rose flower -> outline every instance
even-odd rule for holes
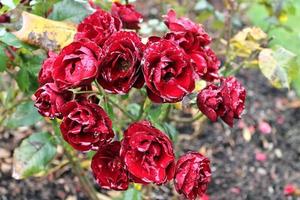
[[[206,192],[208,183],[210,182],[211,173],[210,166],[209,167],[210,162],[207,158],[200,154],[196,152],[188,152],[188,153],[180,157],[176,165],[176,169],[174,179],[174,183],[176,191],[180,194],[184,194],[185,197],[190,200],[196,200],[197,196],[201,197]]]
[[[99,71],[98,79],[97,79],[101,86],[107,91],[111,93],[115,93],[122,94],[128,93],[133,86],[137,87],[141,87],[144,83],[142,75],[141,66],[141,62],[144,46],[137,34],[133,32],[119,31],[121,32],[114,33],[104,44],[103,50],[104,54],[103,62],[101,63]]]
[[[58,88],[63,89],[74,88],[89,85],[95,78],[98,72],[99,65],[101,61],[102,52],[100,48],[94,43],[90,41],[86,40],[79,41],[73,42],[62,49],[55,61],[53,65],[53,71],[52,73],[54,81],[58,87]]]
[[[140,122],[136,122],[130,125],[126,131],[125,131],[123,140],[121,144],[121,152],[120,154],[124,161],[130,174],[130,178],[135,182],[144,184],[151,183],[161,184],[165,183],[173,178],[174,172],[175,160],[174,162],[175,157],[173,152],[172,143],[168,137],[162,132],[154,127],[147,121]]]
[[[184,96],[192,92],[195,86],[194,72],[187,55],[177,44],[171,41],[164,39],[156,41],[150,41],[144,53],[144,56],[142,60],[142,66],[145,82],[147,86],[147,92],[150,99],[155,102],[159,103],[163,102],[167,102],[171,103],[178,102],[182,100]]]
[[[97,150],[102,145],[110,141],[114,136],[112,128],[112,123],[108,116],[105,112],[99,105],[85,101],[81,102],[71,101],[66,104],[62,109],[63,119],[60,128],[64,139],[74,148],[80,151]]]
[[[120,141],[116,141],[111,143],[101,146],[96,154],[92,157],[91,167],[95,178],[98,183],[102,188],[106,189],[123,190],[127,190],[129,182],[128,176],[127,172],[126,167],[123,162],[119,155],[120,151]]]

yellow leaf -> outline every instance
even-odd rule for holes
[[[22,12],[22,19],[23,23],[22,28],[18,31],[12,33],[19,39],[30,44],[37,45],[50,50],[58,50],[71,43],[76,32],[76,26],[73,24],[62,22],[55,21],[51,20],[35,15],[31,14],[27,12]]]

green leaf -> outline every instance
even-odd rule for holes
[[[105,101],[104,104],[104,109],[110,118],[112,120],[113,120],[115,116],[114,115],[113,107],[112,106],[108,101]]]
[[[11,9],[15,9],[16,7],[20,2],[20,0],[1,0],[1,4],[5,6],[6,6]]]
[[[0,72],[6,71],[5,70],[7,66],[8,58],[5,52],[5,48],[4,46],[0,46]]]
[[[53,142],[52,135],[49,133],[35,133],[22,141],[20,146],[15,149],[13,159],[13,172],[12,176],[16,179],[21,179],[36,175],[41,172],[45,171],[52,160],[56,154],[56,147]]]
[[[178,132],[176,128],[176,127],[169,123],[166,123],[166,121],[163,125],[163,127],[165,131],[165,132],[174,143],[178,142],[177,141],[178,136]]]
[[[72,22],[77,23],[81,22],[87,15],[91,14],[95,11],[94,10],[90,5],[87,0],[62,0],[62,1],[55,4],[54,4],[52,13],[48,17],[54,20],[62,21],[64,20]]]
[[[16,110],[12,115],[6,122],[6,126],[9,128],[16,128],[22,126],[28,126],[32,125],[41,120],[42,120],[42,118],[38,113],[32,102],[31,101],[29,102],[23,103],[17,106]]]
[[[139,104],[135,103],[132,103],[127,106],[127,111],[136,118],[140,115],[139,114],[141,107]]]
[[[29,72],[25,69],[19,69],[21,70],[17,73],[16,80],[20,89],[24,92],[28,92],[30,84]]]
[[[165,114],[166,111],[169,105],[167,104],[161,104],[159,105],[152,105],[147,114],[148,114],[147,116],[151,122],[159,122],[160,118],[163,114]]]
[[[11,33],[7,32],[4,27],[0,27],[0,41],[10,46],[15,46],[13,47],[20,48],[24,46],[24,44],[19,40],[18,40],[16,36]]]
[[[52,7],[54,4],[58,2],[58,0],[32,0],[34,1],[30,1],[30,3],[32,11],[31,13],[41,16],[47,16],[47,15],[49,11]]]
[[[264,49],[260,52],[259,57],[259,65],[260,69],[263,74],[270,82],[274,87],[281,88],[289,88],[291,82],[293,78],[294,71],[296,67],[295,64],[296,55],[282,47],[278,48],[274,50],[270,49]]]
[[[123,200],[142,200],[141,192],[137,190],[133,189],[135,188],[131,188],[129,189],[124,193]]]

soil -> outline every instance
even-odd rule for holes
[[[269,85],[266,79],[256,70],[242,70],[237,76],[247,89],[246,113],[240,121],[236,123],[232,130],[221,122],[213,123],[206,121],[202,126],[202,130],[194,140],[182,140],[179,145],[184,150],[176,153],[181,154],[190,150],[199,151],[206,154],[211,159],[212,181],[208,190],[208,195],[211,200],[230,200],[235,199],[240,200],[265,200],[298,199],[294,197],[285,197],[282,190],[286,184],[293,184],[300,187],[300,108],[290,106],[292,101],[296,100],[295,94],[291,91],[275,89]],[[26,131],[3,131],[0,135],[0,148],[2,152],[0,158],[0,200],[40,200],[55,199],[80,200],[86,199],[82,193],[77,179],[68,168],[57,174],[48,176],[44,178],[33,178],[25,180],[14,180],[11,176],[12,151],[18,144],[31,130]],[[152,190],[151,199],[170,199],[170,196],[175,196],[169,186],[156,187]],[[178,124],[179,133],[192,134],[197,130],[192,126]]]

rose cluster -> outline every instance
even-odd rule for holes
[[[145,120],[131,123],[124,132],[123,138],[120,142],[115,136],[111,119],[100,105],[102,101],[90,92],[97,88],[111,94],[127,94],[133,87],[138,88],[145,87],[149,98],[155,103],[173,103],[178,102],[194,91],[196,81],[204,80],[210,83],[198,94],[197,103],[200,110],[210,119],[215,122],[219,117],[232,127],[234,118],[239,118],[244,108],[245,90],[239,82],[233,77],[225,78],[219,76],[218,71],[220,62],[214,52],[209,46],[211,39],[201,25],[195,23],[184,17],[177,18],[175,12],[171,10],[163,19],[170,32],[161,37],[151,36],[145,45],[137,33],[142,17],[131,4],[123,5],[117,2],[112,4],[111,13],[99,8],[92,14],[84,19],[77,27],[77,32],[72,43],[62,49],[59,53],[49,52],[49,57],[44,61],[38,77],[40,86],[34,95],[35,104],[40,114],[51,119],[56,118],[61,119],[60,129],[63,137],[74,149],[85,152],[90,150],[97,151],[92,160],[91,167],[96,180],[103,189],[126,190],[130,183],[148,184],[152,183],[162,185],[173,179],[177,191],[189,199],[194,199],[204,194],[210,179],[211,173],[208,159],[199,153],[191,152],[181,156],[176,163],[172,142],[167,135]]]

